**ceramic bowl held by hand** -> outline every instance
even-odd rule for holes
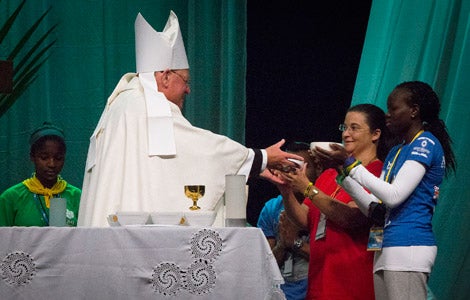
[[[310,148],[312,151],[316,148],[314,147],[318,147],[325,150],[330,151],[332,150],[330,146],[330,144],[335,144],[340,146],[342,147],[344,146],[340,143],[334,142],[311,142],[310,144]]]
[[[296,164],[296,167],[300,167],[299,168],[303,166],[304,162],[304,161],[299,160],[291,158],[286,159]]]

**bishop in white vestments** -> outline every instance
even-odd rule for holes
[[[136,42],[137,73],[129,73],[124,75],[109,98],[96,128],[90,140],[79,213],[78,226],[91,226],[98,227],[107,226],[107,216],[120,211],[165,212],[178,212],[187,210],[192,203],[184,194],[184,185],[205,185],[205,195],[198,203],[204,210],[217,210],[224,192],[225,174],[259,175],[265,168],[293,164],[287,159],[300,157],[279,150],[282,142],[262,150],[250,149],[224,136],[191,125],[181,112],[185,95],[189,93],[189,68],[178,22],[176,15],[172,11],[163,32],[156,32],[139,13],[135,22]],[[180,96],[174,97],[179,92]]]

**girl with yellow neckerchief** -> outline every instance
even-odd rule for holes
[[[444,123],[439,117],[440,103],[437,95],[428,84],[418,81],[400,83],[390,94],[387,101],[388,112],[386,116],[388,127],[393,134],[402,139],[403,143],[394,147],[386,158],[380,179],[370,174],[358,161],[351,157],[343,160],[343,176],[339,178],[344,189],[350,193],[364,214],[368,214],[371,203],[383,202],[387,208],[387,215],[384,226],[381,249],[375,252],[374,267],[374,286],[376,299],[427,299],[427,281],[437,253],[437,247],[432,228],[432,217],[438,198],[440,184],[449,170],[455,171],[456,162],[451,146],[451,140]],[[338,151],[325,153],[337,159],[344,156]],[[363,187],[368,189],[372,194],[364,193]]]
[[[42,126],[36,129],[30,137],[30,158],[35,166],[35,173],[29,178],[9,188],[0,195],[0,226],[49,226],[49,215],[50,199],[54,197],[64,198],[67,200],[66,209],[66,224],[69,226],[76,226],[81,193],[80,189],[71,185],[61,178],[59,174],[63,167],[65,159],[66,148],[63,131],[50,123],[45,122]]]

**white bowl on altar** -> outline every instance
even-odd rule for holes
[[[127,212],[125,211],[121,212],[117,212],[113,215],[108,216],[108,223],[110,219],[115,222],[120,223],[118,224],[122,226],[131,225],[144,225],[148,223],[149,221],[149,213],[145,212]]]
[[[152,212],[150,213],[151,221],[153,224],[162,225],[186,225],[186,220],[184,216],[183,212]]]
[[[184,213],[187,222],[189,226],[199,226],[210,227],[214,223],[217,213],[214,211],[194,210],[196,211],[188,211]]]

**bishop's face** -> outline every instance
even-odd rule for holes
[[[180,70],[168,70],[166,74],[168,87],[165,93],[167,99],[176,104],[182,111],[186,95],[190,93],[190,82],[189,84],[190,77],[188,69],[182,69]]]

